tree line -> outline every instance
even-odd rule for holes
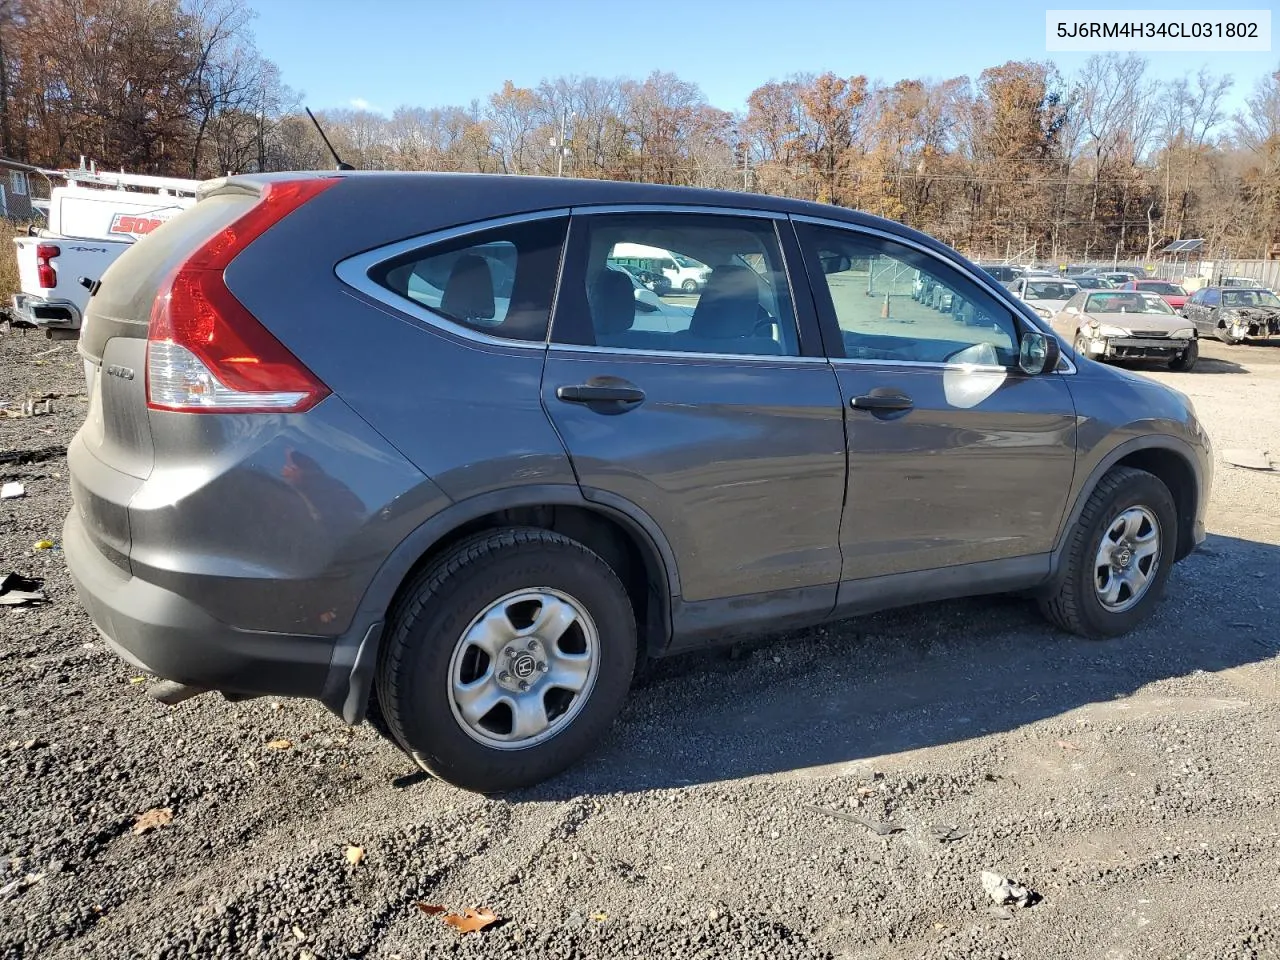
[[[840,204],[901,221],[979,256],[1035,253],[1042,258],[1151,257],[1173,239],[1205,238],[1209,253],[1258,258],[1280,240],[1280,70],[1260,80],[1235,115],[1224,109],[1234,79],[1201,70],[1170,82],[1157,81],[1139,55],[1095,55],[1077,74],[1065,75],[1049,61],[1009,61],[971,77],[879,83],[857,74],[814,73],[764,81],[736,114],[712,106],[696,84],[659,71],[644,79],[558,76],[529,89],[511,84],[462,106],[401,106],[388,114],[354,108],[318,112],[326,132],[343,159],[361,169],[447,170],[592,177],[753,191]],[[56,168],[89,156],[105,167],[181,176],[331,167],[332,159],[277,67],[255,47],[249,11],[240,0],[0,0],[0,155]]]

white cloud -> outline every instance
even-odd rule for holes
[[[367,100],[357,97],[355,98],[351,98],[348,102],[349,106],[357,110],[373,110],[372,106]]]

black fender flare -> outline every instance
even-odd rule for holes
[[[1056,584],[1062,567],[1069,534],[1078,521],[1090,497],[1103,476],[1127,456],[1143,450],[1160,450],[1175,454],[1187,463],[1192,472],[1196,486],[1193,502],[1199,504],[1205,481],[1199,460],[1190,444],[1176,436],[1161,434],[1135,437],[1125,441],[1108,451],[1093,469],[1077,494],[1071,509],[1067,514],[1055,541],[1051,556],[1049,584]],[[1194,522],[1194,517],[1188,518],[1179,517],[1179,522]]]
[[[460,526],[486,515],[506,509],[540,506],[574,506],[596,512],[620,523],[641,541],[657,564],[666,583],[665,633],[670,639],[670,598],[680,596],[680,585],[674,552],[660,528],[645,511],[624,498],[606,491],[592,491],[588,498],[579,487],[563,484],[536,484],[492,491],[452,503],[419,525],[398,544],[375,573],[356,609],[351,628],[336,641],[321,701],[351,726],[363,721],[377,661],[386,613],[406,576],[426,553]]]

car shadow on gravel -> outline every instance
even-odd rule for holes
[[[572,796],[671,788],[839,765],[830,772],[849,772],[892,755],[1016,729],[1091,704],[1120,700],[1154,683],[1270,659],[1279,653],[1280,600],[1268,586],[1280,564],[1280,546],[1213,535],[1200,550],[1176,567],[1159,610],[1139,631],[1109,642],[1091,642],[1055,630],[1040,619],[1031,601],[1006,596],[926,605],[659,662],[637,684],[624,715],[602,749],[564,775],[541,786],[511,795],[511,799],[561,799]]]

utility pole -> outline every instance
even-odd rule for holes
[[[561,117],[560,131],[558,145],[557,172],[557,177],[563,177],[563,166],[565,151],[566,130],[568,117],[568,110],[566,108],[562,110]]]
[[[743,187],[744,191],[749,191],[750,189],[749,144],[744,144],[743,155],[744,153],[743,172]]]

